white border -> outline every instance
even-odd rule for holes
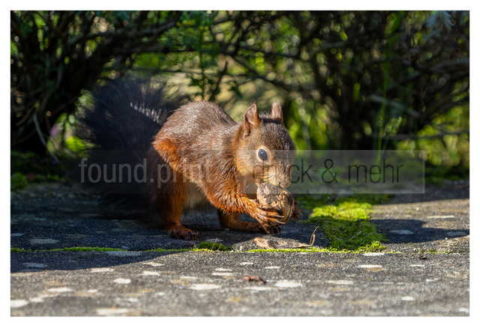
[[[171,1],[171,2],[147,0],[139,0],[120,3],[117,1],[104,1],[86,0],[79,2],[70,2],[63,0],[46,0],[42,1],[26,0],[19,0],[17,1],[12,1],[6,6],[8,9],[25,10],[57,9],[68,10],[90,9],[103,10],[181,10],[466,10],[471,9],[475,1],[462,0],[454,1],[448,0],[426,1],[411,0],[395,1],[366,0],[358,1],[351,0],[319,1],[305,0],[285,1],[263,0],[265,1],[251,0],[234,1],[216,0],[205,0],[199,1],[189,0]]]
[[[119,4],[117,1],[103,2],[96,0],[84,0],[79,3],[64,0],[18,1],[3,1],[0,19],[1,31],[0,49],[1,107],[0,129],[3,134],[0,138],[2,155],[1,184],[1,205],[2,211],[0,232],[2,244],[0,265],[1,269],[1,301],[0,312],[3,326],[12,324],[21,325],[44,324],[50,326],[78,325],[83,326],[90,323],[125,324],[139,323],[158,326],[159,324],[172,325],[184,324],[202,326],[249,325],[255,323],[264,324],[299,323],[309,325],[322,323],[326,325],[344,323],[356,326],[403,326],[414,324],[430,324],[436,327],[440,325],[460,323],[471,326],[479,317],[480,302],[479,295],[479,232],[480,200],[478,196],[480,189],[480,163],[478,159],[479,129],[471,128],[470,144],[474,144],[470,151],[471,173],[471,269],[471,289],[470,318],[451,318],[447,317],[433,318],[361,318],[357,317],[325,318],[312,317],[304,318],[281,317],[273,318],[238,318],[234,319],[218,318],[79,318],[10,318],[10,276],[10,152],[10,61],[9,57],[10,19],[9,10],[30,10],[53,9],[72,10],[87,9],[106,10],[110,9],[137,10],[224,10],[352,10],[471,10],[471,56],[471,89],[470,122],[480,122],[480,114],[478,61],[480,57],[479,44],[480,9],[478,1],[446,1],[442,0],[432,1],[405,0],[401,1],[333,1],[306,1],[300,0],[283,2],[268,0],[246,0],[235,2],[205,0],[199,1],[174,1],[170,2],[158,1],[137,0]]]

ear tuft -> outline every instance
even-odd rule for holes
[[[271,109],[270,117],[273,119],[280,120],[282,123],[283,121],[283,114],[281,105],[278,103],[273,103]]]
[[[244,116],[245,120],[243,124],[244,130],[244,135],[247,136],[250,132],[252,128],[258,127],[261,123],[261,121],[256,104],[254,102],[247,110],[247,111]]]
[[[259,125],[261,121],[258,112],[257,106],[254,102],[247,110],[245,117],[246,122],[253,126],[257,126]]]

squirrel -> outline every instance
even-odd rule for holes
[[[279,231],[280,217],[278,210],[261,206],[252,196],[256,184],[267,183],[284,188],[290,186],[290,169],[295,151],[295,146],[284,124],[281,105],[273,102],[269,115],[260,115],[256,103],[248,107],[241,122],[237,123],[219,106],[210,102],[190,102],[177,107],[178,100],[167,101],[161,89],[145,89],[145,83],[136,81],[115,81],[93,93],[94,106],[82,120],[91,141],[99,151],[122,150],[138,160],[146,157],[147,183],[143,184],[141,194],[147,198],[149,210],[153,213],[155,223],[165,228],[172,237],[183,239],[196,239],[199,233],[184,226],[181,221],[182,215],[188,204],[199,197],[201,202],[207,201],[217,209],[221,227],[242,231],[274,233]],[[241,213],[252,217],[256,222],[240,220]]]

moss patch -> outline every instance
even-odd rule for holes
[[[11,248],[11,252],[20,253],[50,252],[63,252],[61,251],[70,252],[113,252],[124,251],[147,252],[181,252],[196,251],[200,252],[211,251],[232,251],[232,248],[226,246],[222,244],[216,243],[202,245],[202,247],[198,247],[201,243],[194,248],[182,248],[172,249],[158,248],[142,250],[128,250],[120,248],[98,247],[67,247],[63,248],[41,249],[31,249],[17,248],[15,247]],[[201,242],[204,243],[212,243],[210,242]]]
[[[20,190],[24,188],[30,183],[55,182],[66,180],[61,177],[64,168],[59,164],[52,163],[51,158],[41,157],[33,153],[12,151],[11,154],[11,169],[12,173],[11,178],[11,190],[14,191]]]
[[[214,251],[231,251],[232,249],[232,248],[223,244],[214,242],[210,242],[204,241],[205,242],[201,242],[195,247],[198,249],[206,249]]]
[[[292,253],[299,252],[306,253],[304,252],[313,253],[356,253],[356,251],[344,250],[336,250],[328,248],[311,247],[307,248],[296,248],[274,249],[251,249],[244,252],[251,253],[276,252],[283,253]]]
[[[11,177],[11,190],[14,191],[20,190],[24,188],[28,185],[28,181],[26,176],[24,174],[20,173],[14,173]]]
[[[168,252],[172,253],[181,252],[216,252],[217,250],[193,248],[187,248],[171,249],[159,248],[143,250],[128,250],[117,248],[86,247],[73,247],[71,248],[38,249],[11,248],[11,252],[16,253],[23,253],[68,252],[96,252],[123,251],[148,252]],[[232,249],[224,251],[235,253],[262,253],[266,252],[271,253],[349,253],[361,253],[368,252],[362,249],[352,250],[336,250],[329,248],[310,247],[308,248],[272,249],[254,249],[243,251],[237,251]],[[435,254],[439,253],[443,254],[449,252],[430,251],[429,254]],[[402,252],[394,251],[383,252],[393,254]]]
[[[334,252],[342,251],[365,252],[383,251],[385,247],[381,242],[386,241],[386,237],[382,234],[377,232],[375,224],[370,222],[371,213],[373,204],[382,203],[390,197],[386,195],[358,195],[356,196],[342,197],[334,200],[328,197],[324,197],[317,199],[308,199],[303,201],[312,212],[306,222],[319,225],[329,242],[329,246],[327,250]]]

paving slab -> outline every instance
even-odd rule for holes
[[[386,253],[364,253],[246,252],[252,249],[302,249],[310,242],[315,226],[298,222],[288,224],[278,236],[236,232],[220,229],[214,210],[188,212],[185,218],[188,225],[200,229],[200,239],[195,242],[170,239],[164,231],[147,228],[136,221],[135,212],[105,213],[100,198],[85,191],[65,184],[34,185],[23,191],[12,193],[11,245],[17,252],[11,252],[11,315],[16,316],[130,316],[136,315],[157,316],[276,315],[299,316],[464,316],[469,314],[469,198],[467,181],[428,187],[425,195],[397,195],[388,203],[374,207],[373,221],[381,232],[388,236]],[[191,249],[205,239],[233,247],[233,252],[207,252],[147,251],[151,249]],[[70,247],[90,247],[115,248],[123,251],[82,251],[60,250]],[[317,230],[314,245],[321,248],[329,244],[321,232]]]
[[[173,253],[142,253],[134,257],[116,257],[103,253],[63,253],[15,254],[13,268],[19,272],[12,274],[12,314],[16,316],[33,315],[37,316],[92,315],[145,315],[192,316],[243,315],[253,316],[264,315],[333,315],[337,316],[366,315],[372,316],[437,315],[460,316],[468,314],[468,258],[461,255],[427,255],[423,257],[401,254],[385,254],[381,256],[370,256],[350,254],[310,253],[203,253],[199,252]],[[43,268],[25,268],[25,262],[43,264]],[[258,276],[264,281],[248,280],[248,276]]]

